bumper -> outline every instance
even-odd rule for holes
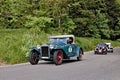
[[[107,54],[107,51],[94,51],[94,54]]]

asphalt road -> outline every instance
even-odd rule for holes
[[[68,61],[64,61],[62,65],[57,66],[52,62],[42,61],[37,65],[31,65],[28,63],[14,65],[8,66],[1,66],[0,69],[0,80],[120,80],[120,48],[115,48],[114,51],[114,53],[109,53],[106,55],[95,55],[94,56],[93,51],[87,52],[85,54],[82,61],[78,61],[80,62],[74,60]]]

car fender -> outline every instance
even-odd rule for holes
[[[36,47],[34,48],[32,48],[31,51],[36,51],[39,55],[40,53],[40,49]]]
[[[63,48],[55,48],[57,49],[52,49],[52,52],[54,52],[58,50],[61,50],[63,52],[63,56],[64,58],[68,58],[69,57],[66,53]]]
[[[40,49],[36,48],[38,47],[32,47],[34,48],[30,48],[29,52],[26,53],[26,57],[29,57],[30,52],[34,51],[38,53],[39,55],[40,53]]]
[[[84,55],[83,49],[79,46],[78,46],[76,50],[77,52],[77,56],[79,56],[79,51],[82,51],[82,55]]]
[[[79,56],[80,47],[78,45],[76,49],[77,53],[77,56]]]

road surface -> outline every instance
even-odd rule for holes
[[[115,48],[114,51],[114,53],[109,53],[106,55],[95,55],[94,56],[93,51],[87,52],[85,54],[82,61],[77,61],[73,60],[69,61],[64,61],[62,65],[57,66],[52,62],[44,61],[38,62],[40,63],[36,65],[32,65],[28,63],[14,65],[6,66],[1,66],[0,69],[0,80],[120,80],[120,48]]]

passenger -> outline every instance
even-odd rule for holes
[[[67,44],[72,44],[73,42],[73,38],[69,38],[67,41]]]

